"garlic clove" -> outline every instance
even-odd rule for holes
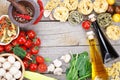
[[[22,75],[21,71],[18,71],[18,73],[14,75],[15,80],[16,79],[19,79]]]
[[[13,56],[9,56],[8,59],[8,61],[12,64],[15,62],[15,58]]]
[[[59,60],[57,59],[53,61],[53,62],[55,66],[55,67],[59,68],[58,67],[62,66],[62,62]]]
[[[3,63],[7,60],[3,57],[0,57],[0,62]]]
[[[4,62],[3,65],[2,65],[5,70],[9,69],[11,67],[11,63],[7,61],[8,62]]]
[[[51,11],[49,10],[44,10],[44,15],[43,13],[44,17],[49,17],[49,16],[51,13]]]
[[[17,61],[12,65],[15,67],[19,69],[21,68],[21,63],[18,61]]]
[[[13,78],[12,75],[12,73],[11,75],[8,71],[5,75],[5,77],[7,80],[11,80]]]
[[[65,54],[67,55],[62,56],[60,59],[64,61],[65,63],[69,63],[69,62],[71,59],[71,55],[69,54]]]
[[[0,68],[0,77],[5,75],[6,71],[4,68]]]
[[[52,72],[56,69],[55,68],[54,64],[50,64],[48,67],[48,72]]]
[[[61,68],[56,68],[54,71],[54,75],[62,75],[63,69]]]
[[[13,66],[13,67],[10,68],[9,72],[13,75],[17,74],[19,70],[18,69],[18,68]]]

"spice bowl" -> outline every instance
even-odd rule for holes
[[[16,0],[17,3],[23,5],[27,11],[29,13],[25,15],[26,14],[23,14],[19,13],[17,9],[11,4],[9,7],[8,12],[8,14],[12,22],[17,25],[21,27],[29,26],[30,25],[34,24],[34,23],[39,16],[40,12],[40,8],[38,4],[33,0]],[[28,19],[24,18],[27,16],[27,18],[30,18]]]
[[[19,35],[19,31],[21,30],[19,28],[18,26],[14,25],[11,21],[8,15],[3,15],[0,17],[0,33],[2,33],[2,34],[0,34],[0,45],[6,45],[13,41],[13,40],[16,39],[18,36]],[[3,24],[6,24],[6,25],[3,25]],[[3,26],[2,25],[3,25]]]
[[[12,79],[17,80],[23,80],[24,76],[25,70],[22,60],[20,58],[13,54],[8,53],[4,53],[0,55],[0,64],[4,66],[0,67],[0,71],[4,71],[1,73],[6,73],[4,74],[0,74],[4,76],[0,77],[0,80],[3,78],[6,80],[6,79],[9,80],[7,79],[12,80]],[[9,73],[9,77],[7,76]],[[10,68],[9,66],[10,63]],[[7,67],[6,65],[7,63]]]

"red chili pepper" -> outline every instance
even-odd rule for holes
[[[28,15],[20,14],[16,14],[16,16],[18,16],[22,18],[27,20],[31,20],[33,18]]]
[[[40,14],[36,21],[35,20],[34,24],[37,24],[41,19],[43,15],[44,9],[43,4],[41,0],[37,0],[38,5],[39,3],[40,10]]]

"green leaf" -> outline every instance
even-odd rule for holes
[[[20,47],[17,47],[17,46],[13,48],[13,50],[14,54],[21,58],[22,60],[26,55],[26,51],[24,50]]]
[[[49,58],[44,58],[46,62],[50,62],[53,61]]]

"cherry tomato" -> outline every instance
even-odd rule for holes
[[[24,31],[20,31],[19,35],[22,36],[26,36],[25,32]]]
[[[32,46],[32,42],[29,38],[24,45],[28,48],[30,48]]]
[[[4,46],[6,52],[11,52],[12,48],[12,45],[10,44]]]
[[[4,47],[0,45],[0,53],[4,51]]]
[[[23,62],[25,69],[28,69],[29,65],[27,60],[23,60]]]
[[[40,38],[37,38],[33,39],[33,41],[35,46],[40,46],[41,44],[41,42]]]
[[[26,46],[19,46],[26,51],[27,50]]]
[[[39,50],[40,49],[36,46],[35,46],[33,47],[32,47],[30,51],[31,51],[31,54],[38,54]]]
[[[91,23],[90,21],[86,20],[87,21],[82,22],[82,27],[86,30],[90,29]]]
[[[27,53],[24,59],[27,60],[31,60],[32,55],[30,54],[32,53],[28,52]]]
[[[15,46],[19,45],[17,39],[16,39],[12,41],[12,45]]]
[[[17,39],[18,43],[21,45],[26,43],[26,41],[27,41],[25,36],[19,36]]]
[[[33,63],[31,63],[29,67],[29,70],[34,72],[35,71],[37,70],[37,64]]]
[[[44,58],[41,56],[36,56],[36,62],[40,64],[43,64],[44,62]]]
[[[28,30],[27,33],[28,37],[31,39],[35,38],[36,34],[33,30]]]
[[[47,71],[47,65],[45,64],[39,64],[38,69],[39,72],[42,73]]]

